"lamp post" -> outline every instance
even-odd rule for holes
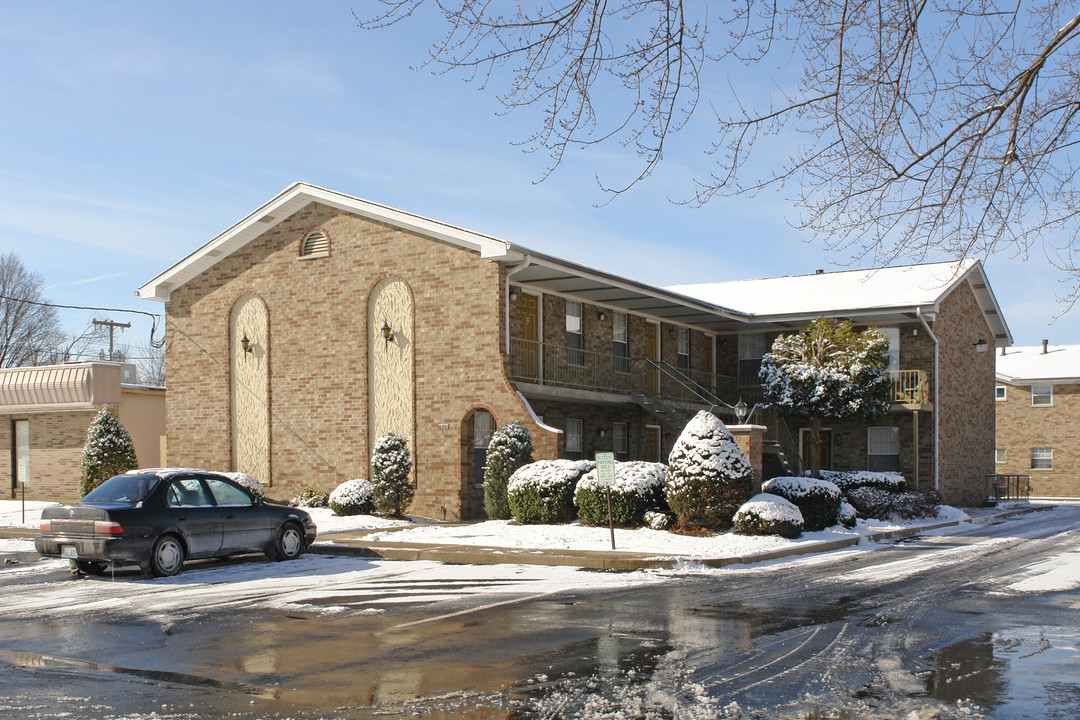
[[[740,399],[734,407],[733,409],[737,420],[740,425],[744,423],[748,413],[747,405]]]

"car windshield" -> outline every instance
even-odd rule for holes
[[[160,480],[156,475],[121,475],[110,478],[83,498],[82,503],[120,503],[134,505],[144,501]]]

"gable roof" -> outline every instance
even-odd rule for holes
[[[938,312],[940,302],[962,283],[969,283],[992,331],[997,345],[1010,345],[1012,338],[985,274],[980,261],[970,260],[902,266],[868,270],[855,270],[763,279],[667,286],[668,290],[731,308],[760,322],[789,322],[808,321],[822,316],[848,317],[870,323],[895,322],[898,314],[915,320],[920,313],[930,319]]]
[[[1028,384],[1033,381],[1080,382],[1080,345],[1048,345],[1044,354],[1042,346],[1017,346],[1010,348],[996,358],[996,375],[999,381],[1011,384]]]

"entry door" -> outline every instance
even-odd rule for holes
[[[645,339],[645,355],[647,360],[656,361],[659,359],[658,351],[659,347],[658,337],[660,328],[658,324],[648,323]],[[659,393],[659,374],[655,366],[651,364],[646,364],[646,386],[649,392],[655,393]]]
[[[832,470],[832,429],[823,429],[821,432],[821,444],[819,447],[819,461],[820,469],[825,470]],[[800,428],[800,452],[803,470],[810,468],[811,432],[810,428]]]
[[[662,462],[661,455],[661,430],[659,426],[646,426],[644,448],[645,460],[651,462]]]
[[[522,377],[540,380],[540,361],[539,328],[538,296],[522,294],[521,299],[522,325],[522,337],[524,341],[522,349]]]

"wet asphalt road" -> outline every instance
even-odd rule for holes
[[[1072,552],[1072,578],[1080,577],[1080,508],[1062,508],[985,525],[961,534],[912,539],[871,552],[841,552],[756,568],[665,575],[662,582],[610,592],[523,593],[518,596],[455,595],[437,578],[423,581],[440,593],[434,601],[329,617],[303,612],[234,609],[204,614],[196,607],[159,621],[107,603],[86,617],[7,618],[0,614],[0,717],[11,718],[313,718],[429,717],[434,718],[935,718],[1080,718],[1080,590],[1021,592],[1009,586],[1048,559]],[[410,585],[408,571],[361,591],[370,595]],[[37,575],[9,581],[11,592],[33,593]]]

